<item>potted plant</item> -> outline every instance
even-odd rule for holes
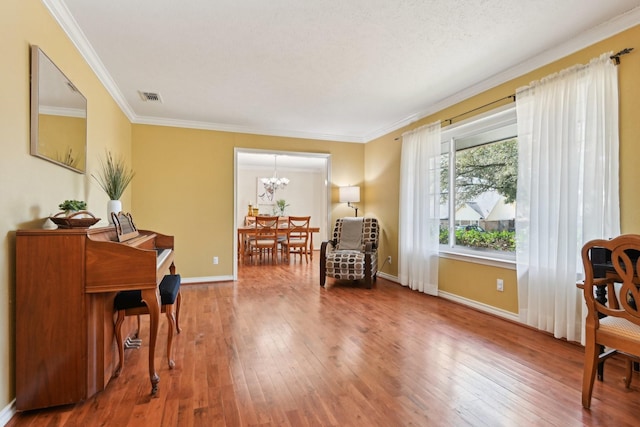
[[[101,169],[97,175],[92,175],[110,199],[108,205],[107,212],[109,223],[112,223],[111,212],[120,212],[122,205],[120,199],[122,195],[133,178],[135,174],[133,170],[126,165],[123,157],[114,159],[110,151],[106,151],[106,159],[101,159]]]
[[[62,229],[79,228],[88,228],[96,223],[101,219],[96,217],[90,212],[85,210],[87,206],[86,202],[77,200],[66,200],[58,205],[61,212],[49,217],[49,220]]]
[[[86,203],[87,202],[75,200],[66,200],[59,204],[59,208],[68,216],[70,213],[85,210],[87,206]]]
[[[278,215],[279,216],[285,216],[285,211],[286,207],[291,206],[285,202],[287,201],[283,199],[280,199],[276,201],[276,205],[277,207],[275,211]]]

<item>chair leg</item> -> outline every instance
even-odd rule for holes
[[[134,335],[135,338],[139,338],[139,336],[141,328],[141,316],[139,315],[137,315],[137,329]]]
[[[364,264],[365,272],[364,270],[365,276],[365,284],[368,289],[372,289],[372,274],[371,255],[369,254],[365,254],[365,266]]]
[[[168,322],[168,327],[167,350],[167,355],[168,365],[171,370],[175,367],[175,363],[172,357],[172,342],[174,333],[174,329],[176,326],[176,317],[174,311],[174,304],[166,305],[165,311]]]
[[[633,364],[631,358],[627,358],[625,367],[626,375],[624,378],[625,388],[630,388],[633,372]]]
[[[588,339],[585,348],[585,357],[582,390],[582,403],[583,407],[588,409],[590,406],[594,382],[599,358],[598,355],[598,347]]]
[[[119,358],[119,367],[115,370],[114,377],[118,377],[122,370],[124,362],[124,340],[122,339],[122,335],[121,326],[124,321],[125,317],[125,311],[120,309],[117,313],[117,317],[115,325],[115,333],[118,350]]]
[[[322,260],[321,259],[320,276],[320,286],[323,287],[325,286],[326,278],[326,268],[324,264],[326,263],[321,261],[324,261]]]
[[[372,287],[372,282],[371,273],[369,272],[365,272],[365,284],[366,288],[371,289]]]
[[[604,371],[604,359],[600,361],[599,362],[597,368],[597,378],[599,381],[603,381]],[[603,354],[605,351],[605,347],[601,345],[599,345],[599,354]]]
[[[320,260],[319,264],[320,272],[320,286],[323,287],[325,286],[326,278],[326,254],[328,242],[322,242],[320,249]]]
[[[176,299],[176,307],[175,324],[176,330],[178,334],[181,333],[181,327],[179,326],[179,322],[181,303],[181,299],[182,299],[180,290],[179,289]]]

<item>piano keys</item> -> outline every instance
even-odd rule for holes
[[[115,226],[89,229],[21,230],[16,231],[16,409],[27,410],[74,403],[85,400],[105,388],[117,368],[117,350],[114,337],[113,301],[117,292],[123,290],[140,290],[150,309],[149,375],[153,393],[157,389],[158,377],[155,371],[154,356],[160,309],[158,286],[165,274],[175,274],[173,237],[152,231],[141,230],[135,239],[119,242]]]
[[[156,264],[156,269],[160,268],[161,265],[165,263],[167,259],[172,253],[172,249],[157,249]]]

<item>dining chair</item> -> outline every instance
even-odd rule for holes
[[[284,260],[288,262],[290,254],[299,254],[301,261],[304,254],[305,262],[308,264],[310,231],[309,232],[310,222],[310,216],[288,216],[286,239],[281,243]]]
[[[277,216],[257,216],[255,223],[255,227],[249,241],[249,257],[259,256],[261,263],[265,254],[265,253],[270,255],[273,263],[277,262],[278,248],[278,236],[279,222]]]
[[[582,258],[585,275],[584,282],[576,285],[583,290],[587,311],[585,322],[585,354],[582,389],[582,404],[585,409],[590,407],[595,376],[599,364],[613,354],[621,354],[626,360],[626,369],[625,386],[629,387],[633,373],[632,361],[637,361],[640,354],[640,312],[636,304],[640,299],[640,235],[628,234],[608,240],[591,240],[582,247]],[[603,264],[598,261],[595,256],[602,248],[610,253],[610,260]],[[602,353],[603,348],[611,349]]]
[[[244,263],[245,258],[248,254],[249,249],[250,249],[249,245],[249,241],[253,238],[253,234],[238,234],[238,260],[242,260]],[[255,225],[256,217],[257,216],[247,215],[244,218],[243,226],[248,227],[252,227]],[[244,251],[241,250],[242,247]]]

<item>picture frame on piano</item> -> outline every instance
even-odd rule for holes
[[[113,212],[111,213],[117,236],[119,242],[126,241],[139,235],[138,229],[136,227],[133,221],[132,217],[130,213],[125,213],[121,211],[117,213]]]

